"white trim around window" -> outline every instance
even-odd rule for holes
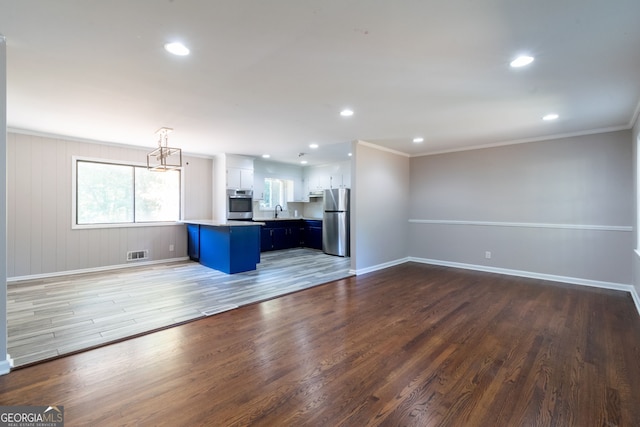
[[[184,208],[184,171],[181,170],[180,183],[180,218],[176,221],[141,222],[111,223],[89,224],[77,224],[77,162],[81,161],[102,163],[127,166],[147,167],[146,163],[99,158],[80,156],[72,156],[71,169],[72,192],[71,197],[71,229],[94,229],[117,228],[144,227],[170,226],[181,224]]]

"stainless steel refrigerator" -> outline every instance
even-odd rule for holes
[[[342,188],[340,189],[334,189],[324,190],[323,205],[324,203],[323,226],[323,251],[328,254],[340,256],[350,256],[350,213],[349,215],[350,190]]]

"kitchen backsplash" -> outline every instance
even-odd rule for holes
[[[321,200],[317,202],[288,202],[286,208],[282,213],[278,212],[278,218],[295,218],[296,212],[299,218],[303,217],[306,218],[316,218],[321,219],[323,215],[323,204]],[[274,215],[274,209],[260,210],[260,201],[254,201],[253,204],[254,214],[254,218],[272,218]]]

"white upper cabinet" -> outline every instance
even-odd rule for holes
[[[253,200],[263,200],[264,196],[264,187],[265,189],[264,180],[264,172],[259,169],[257,165],[254,171],[253,180]]]
[[[326,165],[312,166],[305,168],[305,181],[306,193],[315,192],[326,189],[335,188],[351,188],[351,176],[350,172],[351,166],[350,160]]]
[[[253,176],[254,174],[253,170],[228,167],[227,170],[227,188],[232,189],[253,189],[254,184],[254,180]]]
[[[326,164],[321,166],[314,166],[306,168],[306,173],[307,193],[318,191],[330,188],[330,172]]]
[[[233,155],[226,155],[226,187],[229,189],[254,189],[254,161],[252,158]]]
[[[244,188],[252,188],[254,192],[254,200],[262,200],[264,196],[264,178],[291,180],[293,184],[293,200],[288,201],[309,201],[309,193],[332,188],[351,188],[351,161],[346,161],[323,165],[304,167],[256,159],[254,165],[252,178],[253,186]],[[233,179],[229,173],[228,181],[237,183],[239,178],[244,183],[241,176],[238,178],[239,173],[235,172]]]

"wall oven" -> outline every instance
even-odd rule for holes
[[[252,198],[253,194],[253,190],[233,190],[229,189],[227,192],[227,219],[232,220],[251,220],[253,217],[253,202]]]

